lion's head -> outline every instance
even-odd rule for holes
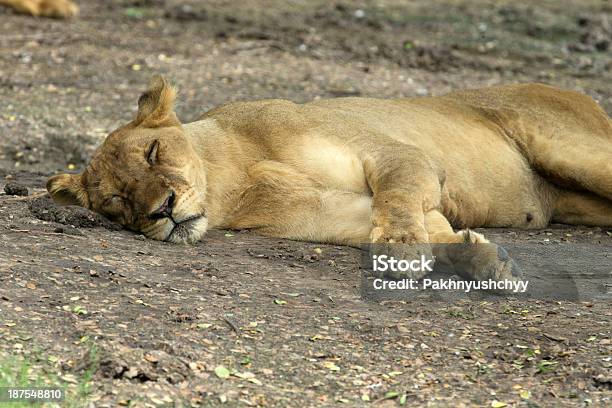
[[[112,132],[94,154],[92,159],[82,174],[59,174],[48,179],[47,188],[53,200],[61,204],[80,205],[102,214],[132,230],[141,232],[149,238],[179,243],[193,243],[200,239],[206,231],[208,223],[205,210],[205,199],[206,183],[203,163],[183,129],[173,110],[175,93],[162,76],[156,76],[152,80],[147,91],[139,98],[137,118]]]

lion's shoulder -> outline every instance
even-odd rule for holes
[[[300,133],[306,129],[313,126],[313,119],[311,115],[305,115],[303,106],[288,100],[280,99],[268,99],[264,100],[233,102],[212,109],[201,116],[198,120],[213,119],[222,129],[229,130],[245,135],[253,136],[274,134],[278,132],[289,133]]]

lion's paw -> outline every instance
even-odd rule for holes
[[[463,278],[472,280],[485,281],[489,280],[517,282],[522,280],[522,273],[516,262],[512,259],[504,248],[487,241],[482,235],[469,231],[464,232],[465,244],[459,244],[449,245],[447,253],[452,262],[455,272]]]
[[[383,227],[379,226],[375,227],[371,230],[370,237],[371,242],[375,243],[406,244],[410,245],[415,244],[422,244],[428,242],[428,233],[423,227],[414,225],[407,225],[403,226],[389,226]]]

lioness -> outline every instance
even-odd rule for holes
[[[78,6],[69,0],[0,0],[0,5],[11,7],[18,12],[35,16],[58,18],[67,18],[72,17],[78,14]]]
[[[181,124],[173,110],[175,93],[164,78],[156,75],[138,102],[137,118],[109,134],[82,174],[59,174],[48,179],[47,188],[55,202],[85,206],[153,239],[192,244],[202,238],[208,228],[253,229],[268,236],[357,246],[362,243],[487,243],[483,235],[466,230],[471,227],[543,228],[550,222],[612,227],[612,125],[606,113],[588,96],[539,84],[512,85],[450,93],[444,96],[402,99],[341,98],[298,104],[283,100],[235,102],[211,110],[193,123]],[[518,273],[503,249],[481,250],[473,248],[439,255],[460,266],[460,275],[472,279],[513,279]]]

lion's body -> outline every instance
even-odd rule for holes
[[[562,183],[575,187],[580,184],[570,173],[581,171],[568,163],[571,159],[587,164],[594,159],[588,148],[604,153],[607,146],[608,158],[612,159],[612,130],[605,114],[589,97],[540,85],[490,88],[484,91],[451,94],[444,97],[386,100],[362,98],[346,98],[318,101],[303,105],[277,100],[235,103],[215,109],[204,115],[203,121],[184,125],[195,146],[202,148],[202,155],[213,162],[220,156],[227,167],[237,169],[218,179],[224,197],[234,197],[235,203],[225,202],[218,215],[213,211],[210,215],[211,226],[272,229],[265,220],[266,215],[246,204],[241,212],[241,199],[258,207],[264,202],[278,200],[266,188],[262,197],[245,199],[241,192],[266,181],[245,175],[264,161],[267,173],[282,173],[283,183],[324,192],[352,193],[355,203],[370,204],[372,195],[364,162],[375,153],[383,166],[403,166],[409,170],[412,163],[427,163],[443,180],[439,209],[455,228],[489,227],[543,228],[552,219]],[[541,156],[547,149],[557,157],[550,160],[568,161],[567,173],[551,171],[546,179]],[[293,194],[298,203],[300,191],[288,188],[278,194]],[[290,204],[296,212],[288,217],[303,218],[304,211]],[[584,149],[583,157],[571,157],[576,148]],[[410,189],[416,180],[407,177],[407,185],[396,187]],[[338,207],[337,221],[348,216]],[[356,240],[367,241],[367,235]],[[208,189],[217,189],[213,182]],[[612,173],[608,173],[608,188]],[[362,233],[368,229],[356,227]],[[229,188],[234,194],[225,194]]]
[[[54,175],[47,186],[56,201],[84,205],[152,238],[177,242],[195,242],[210,228],[248,228],[270,236],[353,245],[369,242],[429,243],[488,242],[482,235],[454,228],[487,227],[543,228],[552,220],[563,223],[612,226],[612,124],[605,112],[587,96],[538,84],[506,86],[459,92],[440,97],[388,100],[361,98],[330,99],[301,104],[278,100],[233,103],[213,109],[196,122],[181,125],[172,109],[174,93],[163,78],[157,77],[140,100],[137,119],[113,132],[100,147],[83,175]],[[458,273],[471,279],[516,278],[515,268],[503,250],[481,246],[469,253],[442,250],[436,256],[460,267]]]

